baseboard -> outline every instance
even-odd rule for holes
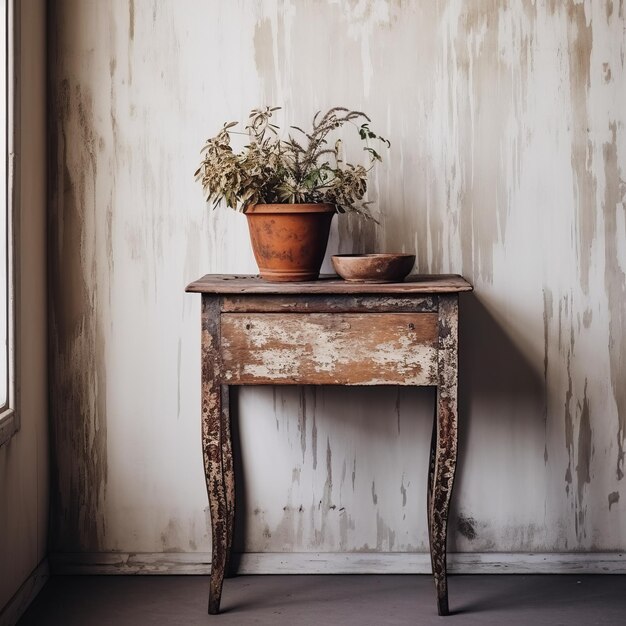
[[[428,553],[245,553],[234,555],[233,560],[238,574],[429,574],[431,570]],[[626,574],[626,553],[454,553],[448,555],[448,571],[453,574]],[[210,573],[210,553],[57,553],[49,555],[52,574],[204,574]]]
[[[33,571],[9,601],[5,607],[0,612],[0,626],[14,626],[18,621],[49,579],[50,571],[48,560],[44,559]]]

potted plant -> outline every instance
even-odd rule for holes
[[[371,131],[369,116],[360,112],[336,106],[323,115],[316,113],[309,132],[292,125],[286,137],[281,137],[280,128],[271,121],[279,106],[252,110],[244,133],[233,130],[237,122],[226,123],[217,135],[207,140],[202,151],[203,159],[195,175],[205,191],[207,200],[216,208],[220,203],[246,214],[254,253],[262,278],[272,281],[315,280],[319,275],[327,244],[332,217],[337,212],[354,212],[371,219],[368,204],[364,199],[367,189],[367,175],[381,157],[371,145],[372,140],[389,148],[390,142]],[[330,145],[331,134],[347,124],[354,126],[367,154],[367,163],[355,165],[345,161],[340,138]],[[231,141],[233,135],[244,135],[248,143],[238,152],[234,152]]]

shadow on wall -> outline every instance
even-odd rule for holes
[[[460,387],[459,391],[460,419],[460,448],[457,479],[451,513],[448,547],[450,551],[480,551],[493,549],[497,543],[496,534],[507,533],[511,542],[522,542],[530,537],[521,529],[497,529],[490,526],[488,512],[481,512],[479,501],[472,510],[472,501],[459,497],[463,493],[474,493],[475,485],[464,490],[464,483],[475,481],[482,485],[488,473],[507,472],[506,468],[489,457],[492,452],[496,457],[502,450],[496,445],[478,459],[471,451],[475,441],[485,441],[485,437],[506,441],[514,438],[520,449],[535,444],[544,430],[545,404],[543,378],[474,293],[461,296],[460,337]],[[248,532],[249,516],[240,435],[240,406],[239,389],[234,387],[231,391],[231,414],[235,470],[237,479],[235,536],[232,563],[233,571],[237,570]],[[401,432],[388,428],[384,420],[370,419],[371,415],[345,413],[342,417],[342,427],[379,444],[393,446]],[[420,421],[420,416],[431,411],[428,407],[435,404],[432,389],[414,390],[405,398],[407,415],[402,418],[420,422],[410,432],[417,430],[424,435],[431,425]],[[350,394],[357,393],[365,395],[370,412],[377,406],[374,394],[380,394],[380,388],[342,389],[317,392],[330,394],[329,404],[338,404],[336,396],[347,402]],[[413,468],[419,472],[412,480],[426,482],[427,450],[431,437],[427,435],[418,437],[412,445],[417,459],[422,458],[423,462]],[[414,523],[426,524],[425,498],[422,518]],[[320,464],[325,453],[320,447]],[[306,393],[305,388],[298,388],[297,393]],[[534,416],[529,423],[528,415]],[[388,418],[397,419],[393,414]]]
[[[476,295],[472,293],[462,295],[460,300],[459,355],[459,454],[457,466],[457,478],[450,515],[448,551],[490,550],[496,546],[495,529],[489,527],[489,521],[481,515],[480,510],[468,510],[472,502],[460,504],[459,494],[466,491],[463,485],[469,481],[469,474],[465,470],[471,463],[474,474],[479,463],[481,472],[507,472],[507,467],[490,459],[492,452],[482,453],[480,459],[472,458],[472,442],[488,438],[495,442],[515,439],[516,448],[526,448],[536,444],[538,436],[543,436],[546,416],[546,400],[543,376],[532,364]],[[517,529],[497,528],[498,534],[511,534],[511,538],[526,536]],[[487,476],[473,475],[471,479],[481,484]],[[501,450],[493,450],[496,460]],[[514,549],[526,550],[526,546],[520,545]],[[519,419],[523,414],[524,422]]]
[[[232,442],[237,453],[243,448],[246,454],[236,460],[238,474],[235,549],[249,552],[316,551],[376,552],[425,550],[426,490],[427,463],[434,398],[434,388],[398,387],[287,386],[282,388],[260,387],[235,390],[237,411],[233,410],[233,432],[244,439]],[[250,437],[253,422],[259,433]],[[250,446],[262,452],[251,454]],[[265,494],[259,500],[258,488]]]

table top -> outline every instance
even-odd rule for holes
[[[335,275],[321,275],[317,281],[273,283],[252,275],[208,274],[186,286],[186,291],[193,293],[222,294],[299,294],[303,295],[316,294],[387,294],[454,293],[471,291],[474,287],[461,276],[456,274],[428,275],[410,275],[401,283],[358,283],[348,282]]]

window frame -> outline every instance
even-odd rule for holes
[[[19,154],[20,138],[20,85],[19,81],[20,37],[20,0],[6,0],[6,18],[4,26],[6,30],[6,117],[4,131],[6,135],[7,147],[5,208],[7,219],[6,237],[7,241],[7,401],[0,409],[0,446],[8,442],[20,427],[20,417],[18,408],[19,386],[16,374],[19,362],[19,318],[17,314],[17,304],[19,300],[19,253],[17,244],[19,240],[20,190]]]

